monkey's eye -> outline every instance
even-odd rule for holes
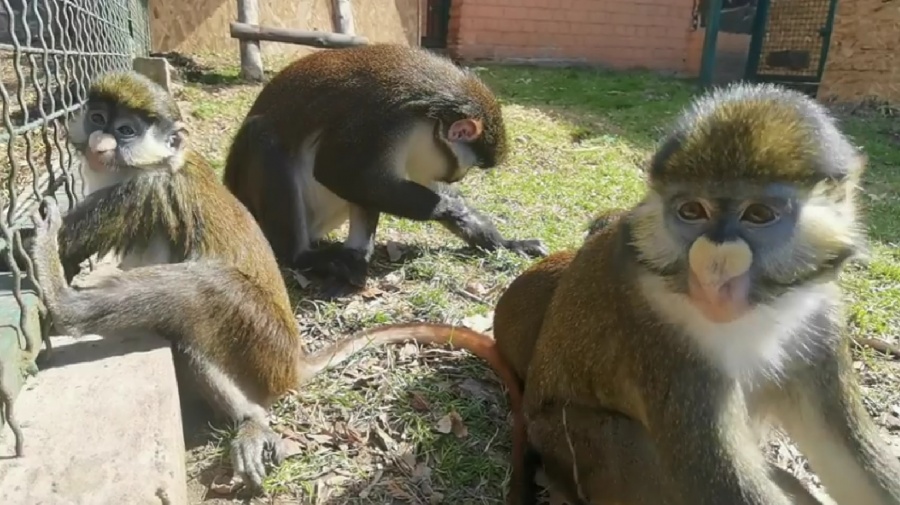
[[[106,121],[105,116],[101,113],[99,113],[95,112],[90,115],[90,120],[95,124],[99,126],[101,126],[105,125]]]
[[[678,207],[677,212],[679,218],[686,222],[693,223],[703,221],[709,219],[706,209],[703,204],[698,201],[690,201],[682,204]]]
[[[741,216],[741,220],[748,223],[759,226],[769,224],[775,221],[780,215],[772,208],[766,205],[758,203],[753,203],[748,205]]]
[[[130,137],[134,136],[136,132],[135,131],[131,126],[127,125],[122,125],[117,128],[117,132],[124,137]]]

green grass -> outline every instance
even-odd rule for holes
[[[340,369],[327,372],[302,391],[281,401],[273,410],[274,424],[295,439],[297,453],[270,476],[267,485],[273,496],[304,503],[389,503],[394,502],[501,503],[508,471],[509,435],[505,400],[494,377],[480,361],[467,354],[407,345],[364,352]],[[542,238],[553,251],[579,245],[589,218],[602,210],[632,205],[643,192],[641,168],[667,125],[693,95],[692,84],[647,73],[614,73],[584,70],[489,67],[478,71],[500,96],[513,148],[509,161],[495,171],[472,173],[461,186],[475,206],[493,217],[503,234],[518,238]],[[288,279],[296,300],[297,315],[311,348],[316,348],[360,328],[392,322],[423,320],[471,323],[473,317],[488,316],[506,285],[532,261],[504,251],[474,256],[441,227],[382,216],[370,285],[382,291],[335,302],[317,300],[314,286],[302,289]],[[856,268],[845,277],[850,303],[848,315],[853,333],[896,341],[900,294],[900,255],[895,248],[900,236],[898,189],[900,185],[900,128],[888,109],[846,115],[844,125],[869,156],[870,166],[863,185],[874,254],[869,266]],[[181,92],[181,99],[192,112],[192,138],[217,167],[221,167],[229,140],[260,87],[231,80],[234,68],[227,68],[208,78],[194,76]],[[868,402],[874,413],[898,399],[896,376],[891,384],[884,372],[887,362],[870,351],[860,354]],[[226,432],[204,447],[195,449],[191,473],[200,488],[219,470]],[[464,438],[436,430],[441,419],[454,411],[468,430]],[[391,263],[383,247],[388,241],[398,242],[405,256]]]

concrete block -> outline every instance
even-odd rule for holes
[[[23,280],[20,292],[25,314],[24,325],[22,325],[22,308],[13,294],[14,278],[11,272],[0,272],[0,323],[0,368],[4,373],[0,379],[12,394],[14,398],[20,390],[27,372],[33,371],[34,359],[41,348],[41,334],[39,308],[40,302],[34,289],[27,281]],[[0,438],[6,437],[8,433],[0,422]],[[30,345],[32,353],[25,352]]]
[[[165,58],[157,57],[138,57],[133,60],[133,69],[137,72],[149,78],[164,88],[168,92],[172,92],[171,67]]]
[[[12,436],[0,440],[0,503],[12,505],[78,505],[111,504],[148,505],[182,505],[187,503],[183,434],[178,391],[170,344],[157,337],[145,333],[113,336],[55,337],[51,339],[54,349],[48,364],[22,391],[16,404],[18,417],[25,436],[25,456],[19,459],[9,458],[13,451]]]

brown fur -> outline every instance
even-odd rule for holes
[[[656,155],[645,199],[609,225],[591,234],[576,254],[560,253],[524,273],[501,298],[495,332],[498,349],[516,369],[524,388],[524,406],[529,444],[540,456],[550,481],[571,503],[581,505],[820,505],[792,475],[766,462],[758,446],[756,422],[771,418],[794,439],[838,505],[900,505],[900,467],[886,449],[862,404],[849,353],[836,277],[862,241],[852,203],[861,166],[852,146],[825,113],[809,99],[776,87],[746,85],[701,98]],[[758,236],[772,239],[752,252],[757,283],[761,299],[739,324],[716,326],[691,305],[678,280],[695,268],[684,259],[687,248],[736,214],[720,211],[767,197],[767,178],[777,166],[752,162],[788,152],[780,142],[773,151],[739,159],[727,148],[747,136],[751,146],[760,138],[794,139],[797,159],[810,160],[810,152],[827,153],[801,171],[798,165],[786,165],[787,173],[771,179],[794,187],[799,218],[788,227],[751,228]],[[666,219],[672,193],[686,199],[710,197],[728,201],[707,223],[680,226]],[[717,119],[727,126],[744,122],[751,130],[722,128],[739,136],[723,144],[682,143],[698,124],[697,138],[716,130]],[[785,137],[752,130],[766,127],[775,107],[781,115],[801,122]],[[741,345],[750,338],[780,346],[744,354]],[[513,315],[499,313],[500,306],[526,308]],[[718,167],[712,182],[698,173]],[[534,496],[526,494],[515,505],[534,504]],[[792,282],[790,291],[779,287],[779,279]],[[749,233],[720,240],[750,240]],[[807,115],[799,120],[789,110],[801,110]]]
[[[149,329],[173,341],[190,362],[189,372],[214,408],[241,424],[231,450],[235,471],[248,477],[255,486],[265,477],[264,454],[269,446],[276,464],[283,458],[281,439],[266,425],[265,410],[283,394],[298,387],[325,368],[338,364],[364,348],[407,340],[448,344],[467,349],[488,361],[508,387],[514,412],[520,413],[520,391],[511,369],[494,350],[492,340],[475,332],[446,325],[396,325],[369,330],[313,354],[305,354],[288,296],[273,254],[258,225],[243,205],[218,181],[205,159],[181,144],[159,155],[173,163],[183,159],[183,164],[166,166],[155,158],[148,167],[92,166],[87,156],[87,170],[111,170],[116,182],[95,190],[63,217],[51,199],[46,202],[47,218],[34,217],[36,234],[33,246],[35,270],[50,313],[60,327],[75,332],[105,333],[130,329]],[[135,259],[138,264],[91,287],[75,290],[67,285],[60,256],[67,264],[96,253],[114,252]],[[99,82],[127,82],[120,92],[130,94],[136,85],[146,95],[157,95],[147,103],[172,101],[166,94],[147,81],[127,74],[108,76]],[[115,135],[114,128],[88,123],[86,118],[75,118],[73,143],[77,149],[87,149],[88,127],[106,135]],[[165,108],[151,111],[175,127]],[[161,129],[154,115],[131,111]],[[137,149],[135,144],[119,138],[119,149]],[[523,427],[521,417],[516,417],[516,426]],[[147,136],[139,142],[154,141]],[[155,132],[164,138],[168,132]]]
[[[473,73],[423,49],[389,44],[317,52],[303,57],[284,68],[260,92],[234,138],[226,162],[223,181],[258,221],[281,265],[331,277],[357,288],[364,286],[380,214],[387,214],[407,219],[438,222],[470,246],[488,250],[507,248],[531,256],[546,256],[546,247],[537,240],[505,240],[490,220],[468,204],[452,184],[463,179],[472,167],[487,169],[500,165],[507,157],[507,134],[499,102],[487,86]],[[351,225],[342,248],[325,249],[318,242],[348,219]]]

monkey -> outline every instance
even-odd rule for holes
[[[286,66],[263,87],[231,143],[223,175],[224,183],[251,212],[271,244],[280,265],[324,276],[334,295],[364,286],[374,245],[374,237],[381,213],[412,220],[436,221],[472,247],[488,250],[505,248],[533,257],[544,257],[549,251],[539,239],[517,240],[503,238],[489,218],[468,205],[453,184],[461,180],[473,166],[488,170],[503,163],[507,157],[507,134],[500,106],[493,92],[472,72],[455,66],[450,60],[422,49],[390,44],[378,44],[311,53]],[[349,232],[344,243],[318,247],[325,235],[349,220]]]
[[[148,330],[170,340],[178,357],[187,358],[189,383],[196,386],[214,409],[239,425],[230,450],[235,474],[255,488],[261,488],[269,464],[280,464],[284,457],[282,440],[268,425],[266,417],[271,404],[290,390],[297,389],[325,368],[334,366],[368,346],[413,340],[423,343],[440,343],[463,348],[487,361],[506,385],[514,412],[520,412],[520,395],[510,368],[495,351],[493,340],[479,333],[449,325],[397,325],[367,330],[314,353],[306,353],[276,258],[262,231],[245,207],[223,186],[204,157],[190,149],[186,129],[174,100],[157,84],[134,72],[109,72],[96,79],[90,86],[87,102],[69,127],[69,141],[83,158],[89,191],[85,198],[63,216],[53,198],[48,196],[32,219],[35,231],[31,249],[36,279],[55,327],[79,335],[87,332],[101,335],[123,330]],[[120,255],[121,270],[87,287],[70,288],[63,264],[109,251]]]
[[[879,440],[874,423],[864,409],[851,364],[838,279],[846,264],[865,256],[867,245],[855,202],[866,161],[820,104],[802,94],[776,85],[740,83],[706,92],[685,109],[648,163],[646,192],[641,201],[590,236],[575,253],[552,255],[513,282],[496,306],[528,306],[529,312],[495,317],[494,335],[498,350],[514,368],[522,388],[528,446],[539,456],[550,482],[573,504],[776,505],[820,503],[798,480],[764,459],[757,437],[771,420],[794,440],[836,504],[900,505],[900,465]],[[529,300],[547,300],[544,310]],[[518,504],[535,503],[528,494]]]

